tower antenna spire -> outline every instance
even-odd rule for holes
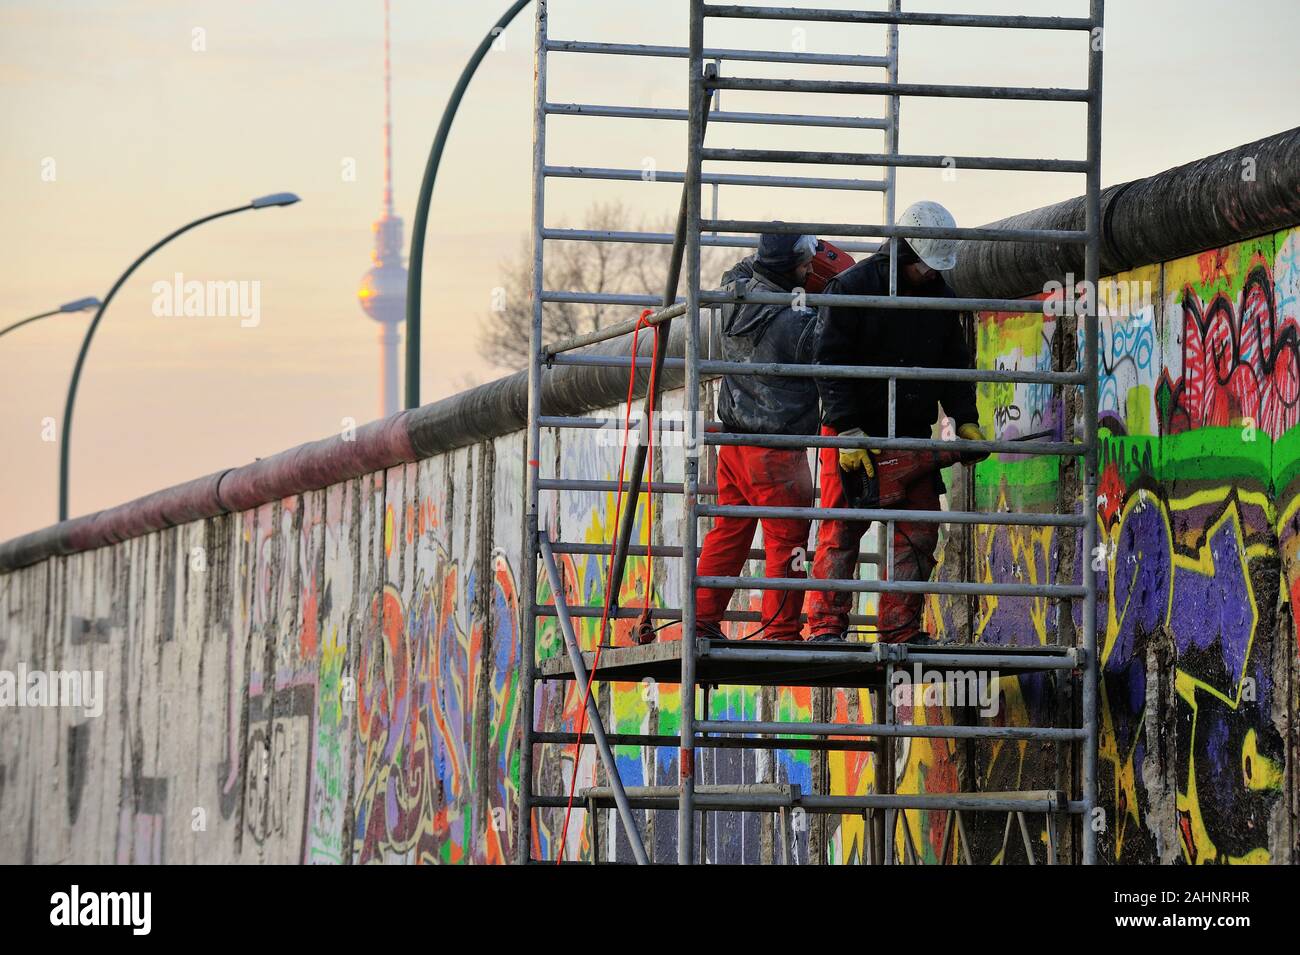
[[[384,0],[384,98],[385,110],[384,133],[384,202],[387,215],[392,216],[394,210],[392,188],[392,122],[391,99],[390,14],[390,0]]]
[[[381,215],[372,226],[374,245],[371,268],[364,274],[358,293],[358,300],[365,313],[380,325],[380,415],[387,416],[397,412],[398,371],[397,348],[399,339],[398,328],[405,319],[407,278],[407,270],[403,262],[403,221],[395,214],[392,184],[392,129],[390,31],[390,0],[383,0],[384,24],[383,82],[384,86],[383,206]]]

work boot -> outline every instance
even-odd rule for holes
[[[882,643],[917,646],[926,646],[936,644],[940,641],[923,631],[915,630],[906,635],[900,632],[895,632],[886,637],[882,635],[879,639]]]
[[[726,641],[727,639],[723,633],[720,624],[711,622],[697,622],[696,629],[696,638],[717,641]]]
[[[849,642],[847,632],[824,632],[811,636],[807,642],[822,643],[842,643]]]
[[[803,642],[802,636],[797,632],[789,632],[785,633],[771,633],[767,634],[759,633],[752,637],[746,638],[770,642]]]

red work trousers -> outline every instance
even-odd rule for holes
[[[718,503],[724,505],[776,506],[812,506],[812,481],[805,450],[728,446],[720,447],[717,466]],[[766,559],[765,574],[770,577],[804,577],[810,521],[801,519],[760,519],[723,516],[718,518],[704,540],[697,567],[698,576],[738,576],[746,561],[757,524],[761,521]],[[762,603],[763,640],[796,640],[801,638],[804,591],[770,591],[764,591]],[[699,588],[696,593],[697,621],[702,624],[720,624],[733,592],[725,589]]]
[[[823,520],[819,526],[812,576],[822,579],[852,579],[857,577],[860,542],[872,522]],[[892,573],[881,572],[881,579],[904,580],[927,580],[935,565],[934,555],[938,540],[938,523],[896,522],[894,526],[894,559]],[[922,632],[924,594],[881,593],[878,608],[879,639],[884,642],[902,642]],[[809,596],[809,631],[814,636],[825,633],[841,634],[847,629],[856,594],[848,592],[812,591]],[[848,507],[840,475],[837,448],[823,448],[820,452],[820,507]],[[941,507],[937,474],[934,480],[922,479],[911,486],[895,508],[911,510],[937,510]],[[835,430],[824,426],[821,433],[831,436],[838,434]]]

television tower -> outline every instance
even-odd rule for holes
[[[384,1],[384,86],[385,108],[384,135],[384,179],[383,212],[372,226],[375,242],[371,267],[363,277],[357,294],[361,307],[369,317],[380,324],[380,415],[385,417],[398,411],[398,374],[397,353],[399,338],[398,326],[404,321],[407,284],[407,269],[403,261],[403,220],[394,214],[392,186],[392,141],[389,0]]]

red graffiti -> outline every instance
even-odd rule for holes
[[[1105,525],[1109,526],[1114,520],[1124,501],[1126,490],[1125,484],[1120,476],[1117,461],[1108,461],[1104,468],[1098,486],[1098,511],[1102,518]]]
[[[1255,264],[1245,279],[1238,306],[1221,291],[1205,306],[1190,284],[1183,291],[1183,376],[1174,382],[1162,371],[1159,389],[1163,433],[1175,434],[1203,427],[1252,426],[1276,439],[1300,420],[1300,357],[1297,353],[1300,329],[1291,318],[1278,325],[1272,278],[1266,264]]]

